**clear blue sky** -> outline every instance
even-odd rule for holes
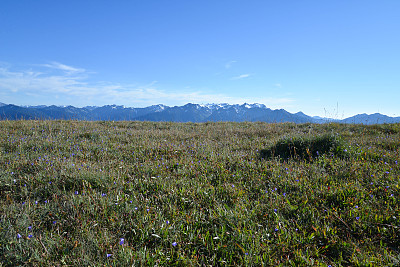
[[[262,103],[273,109],[283,108],[291,112],[302,111],[306,114],[342,118],[361,113],[381,113],[391,116],[400,116],[400,1],[337,0],[333,1],[307,0],[259,1],[245,0],[195,0],[97,1],[69,0],[1,0],[0,5],[0,102],[21,105],[72,105],[77,106],[115,104],[138,107],[156,104],[179,105],[189,103]]]

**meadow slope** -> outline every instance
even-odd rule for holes
[[[246,266],[346,266],[350,265],[379,266],[400,264],[400,170],[399,166],[400,124],[381,125],[307,124],[227,123],[114,122],[52,121],[0,121],[0,266],[32,265],[37,266],[126,266],[134,265]],[[315,140],[326,134],[339,141],[334,148],[324,148]],[[299,147],[293,148],[292,140],[300,140],[302,155]],[[286,145],[290,153],[283,153]]]

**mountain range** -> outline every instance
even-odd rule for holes
[[[53,105],[49,106],[20,106],[9,104],[0,103],[0,120],[17,120],[24,119],[31,120],[35,119],[54,120],[102,120],[119,121],[123,120],[136,121],[160,121],[183,122],[206,122],[229,121],[235,122],[250,121],[274,122],[315,123],[335,122],[344,123],[369,124],[396,123],[400,122],[400,117],[391,117],[378,113],[369,115],[365,114],[361,114],[341,120],[337,120],[325,118],[309,116],[301,112],[295,113],[290,113],[283,109],[273,110],[262,104],[207,104],[205,105],[189,103],[182,106],[175,106],[171,107],[160,104],[142,108],[136,108],[117,105],[108,105],[99,107],[95,106],[89,106],[81,108],[70,106],[57,106]]]

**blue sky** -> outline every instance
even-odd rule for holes
[[[78,106],[116,104],[134,107],[162,104],[171,106],[192,103],[262,103],[273,109],[283,108],[291,112],[302,111],[308,115],[333,117],[340,119],[360,113],[381,113],[391,116],[400,116],[400,18],[400,1],[337,0],[333,1],[308,0],[274,1],[231,0],[208,1],[186,0],[106,1],[2,0],[0,4],[0,102],[21,105],[69,105]]]

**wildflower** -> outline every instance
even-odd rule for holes
[[[167,219],[166,224],[169,224],[169,220],[168,221]]]
[[[177,246],[177,242],[173,242],[172,244],[174,247]]]
[[[78,195],[79,194],[78,191],[75,191],[75,195]]]
[[[275,228],[275,232],[279,231],[278,230],[278,228]]]
[[[274,212],[277,212],[277,209],[274,209]]]
[[[123,245],[125,240],[123,239],[125,238],[121,238],[119,244],[122,245]]]
[[[286,196],[286,193],[283,193],[283,196]]]
[[[56,221],[53,221],[53,224],[56,224]]]
[[[361,217],[356,217],[356,220],[359,220],[360,218]]]
[[[18,232],[17,237],[17,238],[21,238],[22,237]]]
[[[108,258],[112,256],[112,254],[106,254],[107,259]]]
[[[35,204],[38,204],[38,201],[35,201]]]
[[[247,251],[245,254],[246,255],[248,255]]]
[[[107,195],[104,193],[102,193],[103,198],[105,196]]]
[[[356,205],[355,208],[358,209],[358,205]]]
[[[28,235],[28,237],[29,239],[33,238],[33,235],[29,234],[31,235]]]

